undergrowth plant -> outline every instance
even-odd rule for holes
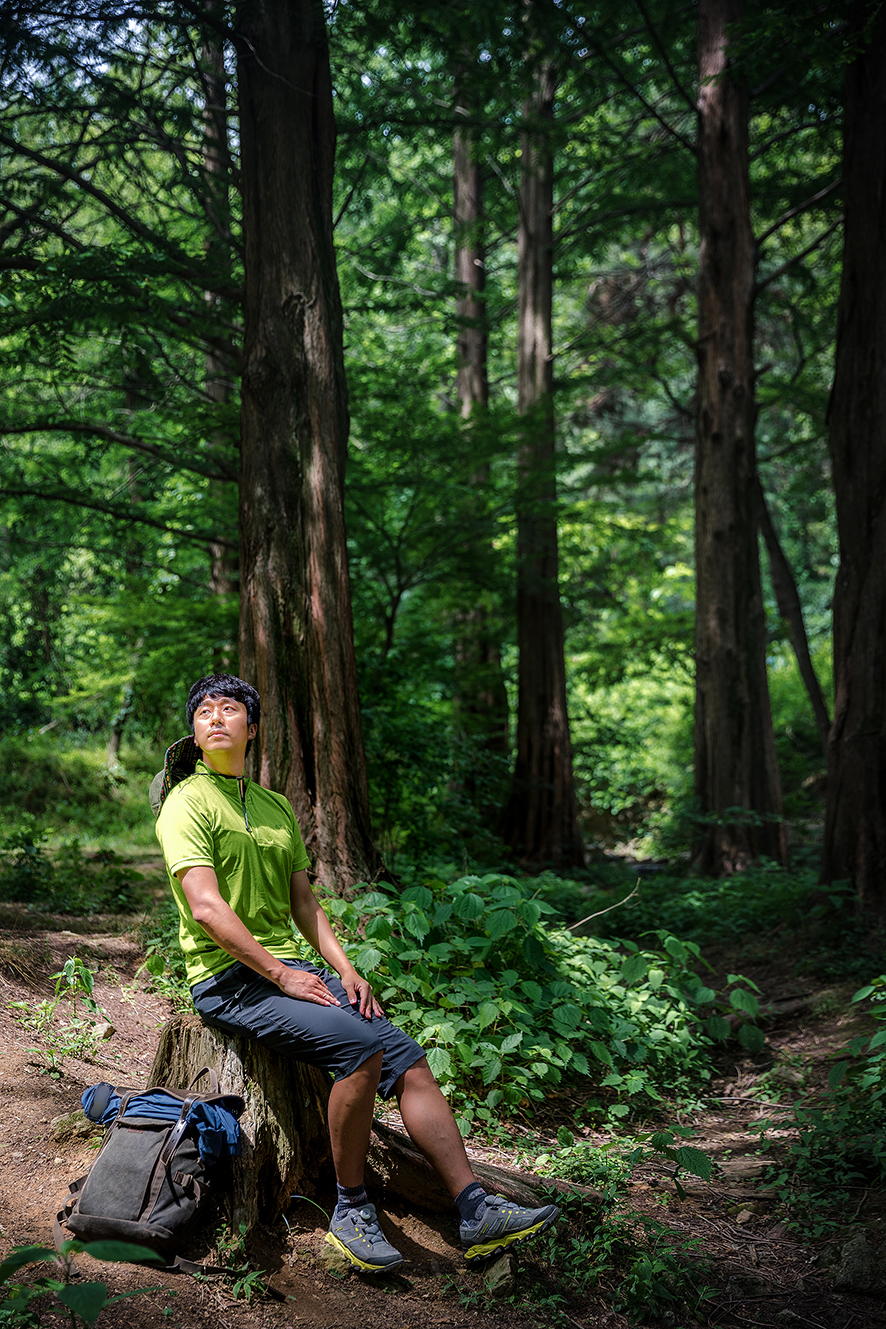
[[[128,1298],[163,1289],[157,1287],[139,1289],[110,1297],[105,1282],[72,1281],[74,1276],[73,1255],[83,1252],[98,1260],[109,1262],[149,1262],[162,1265],[166,1262],[153,1251],[142,1246],[120,1241],[101,1241],[86,1243],[73,1239],[63,1242],[60,1251],[37,1245],[14,1248],[0,1266],[0,1325],[5,1329],[39,1329],[45,1313],[66,1322],[73,1329],[94,1326],[103,1309]],[[59,1275],[37,1277],[28,1282],[20,1281],[20,1273],[29,1265],[53,1262],[59,1270]]]
[[[26,813],[20,816],[17,824],[0,839],[0,900],[19,903],[53,912],[84,916],[106,913],[132,912],[144,901],[143,880],[139,874],[126,867],[122,859],[108,848],[89,855],[85,854],[76,836],[67,838],[53,855],[47,847],[49,831],[40,821]]]
[[[790,1212],[789,1225],[817,1236],[845,1223],[845,1212],[854,1191],[886,1181],[886,974],[881,974],[854,994],[851,1003],[871,1002],[870,1013],[879,1025],[873,1034],[853,1037],[829,1073],[827,1092],[816,1099],[804,1098],[797,1103],[788,1121],[760,1123],[761,1138],[769,1149],[777,1147],[777,1132],[790,1126],[798,1135],[786,1144],[784,1161],[769,1170],[769,1180]]]
[[[332,897],[323,901],[356,968],[372,976],[387,1014],[427,1046],[431,1069],[458,1107],[461,1127],[497,1122],[500,1107],[514,1109],[540,1100],[566,1076],[591,1076],[603,1093],[589,1108],[616,1119],[647,1108],[667,1092],[707,1079],[710,1042],[733,1032],[722,1011],[734,1012],[746,1047],[763,1040],[753,1023],[757,1000],[739,975],[730,975],[726,993],[720,995],[701,981],[693,966],[699,963],[699,947],[662,932],[644,949],[634,942],[617,943],[546,927],[553,907],[534,896],[532,884],[495,874],[410,887],[399,893],[384,883],[349,900]],[[296,937],[306,956],[310,948]]]
[[[48,1072],[57,1079],[62,1062],[69,1057],[90,1057],[95,1053],[100,1039],[96,1025],[108,1021],[108,1015],[94,999],[94,974],[78,955],[67,958],[62,969],[51,977],[56,983],[53,997],[35,1004],[20,1000],[8,1004],[22,1024],[41,1038],[41,1046],[28,1049],[45,1060]],[[71,1010],[69,1018],[62,1020],[57,1019],[59,1008],[63,1004]]]

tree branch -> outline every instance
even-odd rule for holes
[[[43,432],[66,432],[82,434],[103,438],[130,450],[144,453],[179,470],[201,475],[212,480],[224,482],[236,482],[237,474],[223,464],[217,469],[194,462],[183,461],[175,455],[160,447],[103,425],[72,421],[39,421],[17,426],[0,423],[0,435],[20,435]]]
[[[23,485],[19,486],[0,484],[0,497],[29,497],[51,502],[58,502],[103,513],[116,520],[146,525],[203,546],[213,543],[232,549],[238,549],[238,543],[221,538],[215,533],[184,530],[135,512],[131,509],[123,509],[98,499],[88,499],[76,491],[63,488],[55,490],[46,490]]]
[[[188,255],[184,254],[155,231],[145,225],[120,205],[103,190],[84,177],[80,171],[0,133],[0,143],[12,153],[19,153],[49,171],[74,185],[96,201],[128,231],[154,248],[163,251],[178,268],[177,275],[198,285],[203,289],[213,289],[215,294],[234,300],[241,299],[241,292],[235,287],[212,287],[207,281],[207,273],[194,266]]]
[[[758,252],[767,239],[790,220],[801,214],[821,201],[840,188],[843,178],[838,179],[802,203],[789,210],[762,234],[756,241],[756,247]]]
[[[788,260],[762,281],[756,284],[754,291],[755,298],[767,287],[785,273],[795,264],[801,261],[811,253],[821,246],[824,242],[842,223],[845,215],[841,213],[829,227],[801,252]]]
[[[697,114],[699,109],[697,103],[685,90],[679,80],[671,64],[668,54],[657,33],[652,23],[646,8],[642,0],[635,0],[642,15],[646,26],[662,58],[666,68],[676,89],[692,111]]]

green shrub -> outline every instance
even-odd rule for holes
[[[886,974],[880,975],[853,996],[853,1004],[870,998],[878,1027],[872,1036],[863,1035],[852,1038],[829,1074],[827,1093],[817,1100],[800,1100],[788,1122],[761,1122],[761,1135],[787,1127],[796,1131],[798,1137],[787,1142],[785,1163],[770,1169],[770,1179],[791,1211],[794,1226],[818,1236],[831,1227],[845,1223],[845,1209],[853,1192],[870,1185],[882,1185],[886,1177]]]
[[[600,1086],[612,1117],[646,1111],[662,1094],[708,1077],[709,1041],[724,1036],[717,994],[703,984],[693,969],[699,947],[661,932],[657,944],[646,948],[548,930],[543,921],[554,911],[545,901],[533,898],[531,884],[492,874],[410,887],[400,894],[383,884],[348,901],[333,897],[322,902],[341,932],[346,951],[358,970],[371,976],[389,1016],[428,1047],[428,1061],[445,1091],[462,1107],[462,1123],[497,1120],[496,1108],[524,1106],[543,1097],[566,1076],[587,1076]],[[753,1018],[756,1000],[732,974],[728,1008]],[[310,948],[297,936],[306,956]]]
[[[83,916],[105,913],[130,912],[142,906],[145,900],[144,879],[125,865],[123,860],[111,850],[101,850],[91,855],[84,854],[76,837],[65,841],[55,855],[51,855],[46,846],[48,831],[36,819],[25,814],[16,827],[0,839],[0,901],[17,902],[52,912]]]

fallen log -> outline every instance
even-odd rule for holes
[[[211,1066],[218,1075],[221,1092],[239,1095],[247,1104],[241,1120],[243,1151],[232,1167],[232,1225],[243,1223],[251,1230],[258,1222],[273,1224],[286,1209],[294,1192],[313,1197],[321,1186],[334,1183],[326,1115],[331,1080],[324,1072],[279,1054],[251,1040],[231,1037],[205,1025],[196,1014],[175,1015],[163,1028],[148,1082],[184,1090],[203,1066]],[[432,1212],[452,1212],[452,1199],[434,1170],[405,1133],[375,1121],[368,1154],[367,1183],[377,1192],[392,1195]],[[599,1206],[603,1198],[596,1189],[471,1160],[472,1170],[488,1191],[533,1208],[545,1202],[542,1191],[577,1194]]]
[[[433,1212],[450,1212],[453,1200],[433,1169],[406,1134],[379,1121],[374,1121],[368,1156],[368,1184],[375,1189],[386,1191]],[[536,1175],[471,1159],[471,1169],[489,1193],[500,1194],[520,1205],[536,1207],[548,1202],[542,1192],[553,1190],[563,1195],[577,1195],[597,1205],[602,1204],[603,1196],[597,1189],[557,1179],[540,1178]]]

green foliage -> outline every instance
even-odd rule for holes
[[[39,1002],[36,1006],[25,1001],[9,1003],[23,1025],[41,1037],[41,1047],[28,1049],[45,1059],[47,1071],[56,1079],[63,1061],[70,1056],[88,1058],[95,1053],[98,1043],[95,1024],[109,1021],[108,1015],[96,1002],[94,996],[94,976],[86,964],[76,955],[66,960],[62,970],[51,976],[56,981],[53,999]],[[59,1006],[64,1003],[72,1008],[70,1019],[56,1020]],[[78,1013],[78,1005],[86,1009],[86,1019]]]
[[[87,732],[59,734],[57,730],[44,733],[33,731],[0,739],[0,760],[15,773],[15,779],[4,792],[2,802],[6,809],[5,825],[26,828],[38,825],[63,838],[75,827],[77,835],[86,842],[105,841],[118,837],[144,844],[153,843],[153,819],[146,796],[151,778],[162,765],[162,750],[142,740],[126,745],[113,769],[109,769],[104,742]]]
[[[646,1109],[663,1091],[706,1078],[709,1042],[723,1035],[717,1025],[718,996],[694,972],[699,947],[659,931],[656,946],[609,942],[549,929],[543,922],[554,910],[524,882],[494,874],[412,886],[399,894],[383,884],[348,901],[332,897],[323,904],[339,928],[349,957],[360,971],[373,976],[376,990],[389,1015],[427,1046],[431,1070],[459,1106],[461,1126],[494,1124],[503,1109],[526,1108],[568,1076],[589,1076],[602,1092],[588,1107],[617,1118]],[[733,974],[721,1002],[751,1020],[756,1000]]]
[[[803,863],[789,870],[768,862],[760,862],[733,876],[717,879],[675,874],[672,870],[656,870],[642,875],[636,895],[628,899],[637,880],[635,873],[621,868],[591,869],[589,874],[600,882],[592,885],[560,879],[551,874],[542,879],[542,897],[554,904],[559,902],[561,917],[570,922],[599,911],[609,910],[593,920],[593,929],[601,934],[638,939],[659,928],[687,941],[706,946],[733,946],[751,933],[759,937],[783,923],[798,931],[808,917],[807,899],[817,882],[817,866]],[[611,908],[625,899],[623,907]]]
[[[149,978],[152,989],[169,999],[176,1010],[192,1010],[193,1006],[187,981],[185,961],[179,943],[179,915],[174,901],[167,896],[156,909],[142,920],[137,930],[139,938],[145,948],[146,958],[139,972],[143,971]]]
[[[85,1243],[75,1240],[66,1240],[58,1251],[37,1245],[14,1248],[0,1265],[0,1325],[7,1329],[37,1329],[41,1322],[41,1300],[52,1298],[50,1313],[61,1316],[73,1329],[92,1328],[104,1309],[125,1299],[160,1289],[145,1288],[110,1297],[105,1282],[72,1281],[74,1254],[84,1253],[99,1261],[164,1264],[163,1258],[144,1246],[119,1241],[100,1241]],[[27,1283],[17,1281],[16,1277],[26,1266],[48,1262],[61,1263],[62,1277],[41,1276]]]
[[[65,841],[53,856],[47,849],[48,831],[33,817],[24,813],[17,827],[0,839],[0,901],[14,901],[51,912],[87,916],[102,913],[132,912],[145,902],[144,881],[113,850],[107,849],[88,856],[82,850],[76,837]]]
[[[707,1268],[699,1260],[697,1239],[679,1239],[658,1220],[623,1208],[625,1175],[617,1176],[611,1164],[605,1165],[611,1180],[601,1216],[599,1205],[582,1197],[555,1192],[548,1197],[559,1205],[562,1213],[556,1226],[538,1237],[527,1252],[520,1290],[513,1299],[521,1311],[544,1315],[544,1323],[565,1327],[576,1323],[568,1313],[571,1303],[597,1287],[604,1292],[608,1306],[629,1316],[632,1323],[642,1323],[668,1312],[694,1316],[709,1290],[702,1280]],[[478,1304],[489,1313],[494,1307],[482,1291],[461,1293],[462,1304]]]
[[[873,1035],[858,1035],[849,1041],[829,1071],[827,1092],[817,1098],[804,1098],[795,1106],[790,1122],[763,1122],[760,1126],[761,1136],[770,1135],[768,1147],[776,1147],[776,1132],[787,1125],[798,1137],[788,1141],[783,1162],[769,1169],[769,1176],[790,1212],[793,1226],[816,1237],[845,1223],[845,1210],[854,1189],[881,1184],[886,1180],[886,974],[881,974],[853,995],[853,1004],[871,1000],[871,1014],[879,1025]]]
[[[595,1186],[602,1189],[606,1203],[614,1200],[621,1191],[637,1165],[651,1161],[668,1160],[676,1166],[669,1174],[673,1179],[680,1198],[686,1198],[677,1176],[681,1170],[706,1181],[711,1179],[713,1168],[712,1160],[695,1146],[679,1142],[693,1139],[693,1130],[676,1125],[673,1129],[662,1129],[634,1136],[621,1136],[600,1147],[575,1142],[568,1129],[561,1127],[558,1137],[562,1147],[553,1153],[543,1153],[534,1159],[533,1170],[544,1176],[551,1176]]]

